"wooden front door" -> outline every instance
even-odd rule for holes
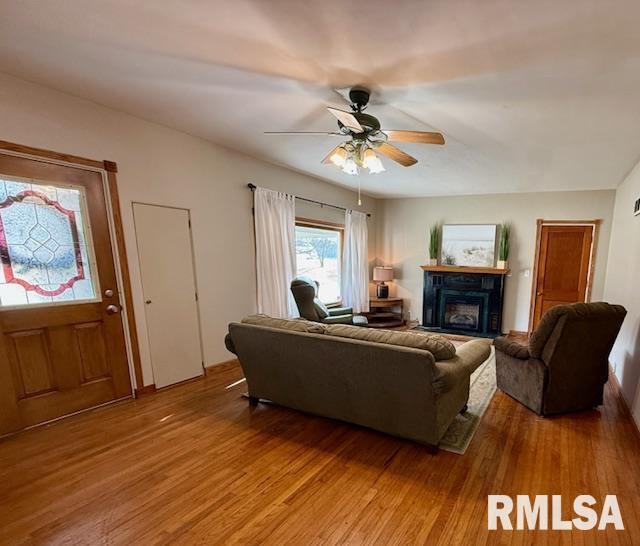
[[[105,192],[101,173],[4,154],[0,152],[0,435],[131,395],[131,387],[109,227]]]
[[[591,253],[594,229],[594,225],[542,225],[540,232],[533,320],[533,330],[547,310],[557,305],[586,301],[589,282]]]

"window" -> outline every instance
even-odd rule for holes
[[[341,299],[341,281],[342,230],[340,227],[320,224],[296,221],[296,259],[297,275],[306,275],[319,282],[319,299],[326,304],[339,303]]]
[[[29,180],[4,178],[0,179],[0,307],[49,304],[97,299],[97,290],[92,246],[88,234],[86,206],[84,191],[81,187],[58,185],[47,185]]]

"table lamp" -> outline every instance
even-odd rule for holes
[[[393,280],[394,276],[393,269],[391,266],[378,266],[374,267],[373,274],[373,279],[377,284],[377,298],[383,299],[388,298],[389,294],[389,287],[384,282]]]

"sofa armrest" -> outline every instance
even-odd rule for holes
[[[491,354],[491,347],[487,342],[480,340],[473,340],[465,343],[457,349],[456,354],[453,358],[435,362],[436,371],[433,381],[433,386],[434,390],[438,395],[447,392],[463,381],[467,380],[470,375],[484,362],[488,359]]]
[[[237,353],[232,339],[230,333],[227,333],[225,336],[224,342],[227,349],[229,351],[232,353],[237,355]]]
[[[476,339],[464,343],[456,349],[456,358],[459,358],[469,370],[469,373],[473,373],[480,365],[490,357],[491,353],[491,344],[485,340]]]
[[[435,362],[435,373],[432,383],[434,391],[437,395],[443,394],[451,390],[460,383],[468,379],[470,375],[466,368],[459,360],[454,357],[453,359]]]
[[[349,315],[353,314],[353,310],[352,307],[330,307],[329,309],[328,307],[329,315],[330,316]]]
[[[496,350],[518,359],[525,360],[531,357],[529,347],[508,339],[507,337],[499,337],[494,340],[494,343]]]

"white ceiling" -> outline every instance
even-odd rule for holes
[[[420,161],[415,167],[405,168],[384,160],[387,173],[361,176],[363,191],[375,196],[407,196],[615,188],[640,156],[640,2],[623,0],[525,0],[415,0],[222,0],[0,0],[0,70],[157,122],[342,185],[356,187],[357,179],[319,162],[337,142],[331,137],[277,137],[264,135],[262,131],[335,130],[335,122],[323,106],[343,104],[334,89],[363,83],[375,91],[368,113],[376,115],[387,129],[439,130],[446,136],[446,146],[398,144]]]

